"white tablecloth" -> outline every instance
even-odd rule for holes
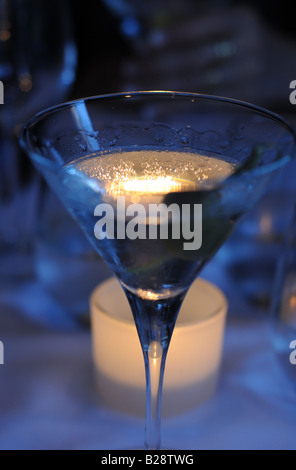
[[[90,331],[86,329],[64,328],[50,328],[36,321],[39,314],[56,316],[62,314],[36,282],[0,288],[0,339],[4,344],[5,364],[0,366],[0,449],[121,449],[141,447],[143,443],[144,429],[144,420],[126,415],[116,413],[103,407],[96,394],[93,377]],[[226,330],[222,366],[217,393],[210,400],[191,412],[180,416],[164,419],[162,424],[163,448],[187,449],[296,449],[296,388],[278,366],[271,347],[268,315],[253,311],[232,288],[220,272],[219,283],[227,296],[230,304]],[[213,261],[203,275],[212,281],[217,274]]]

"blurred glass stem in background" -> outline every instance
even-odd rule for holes
[[[4,83],[5,95],[5,103],[0,107],[0,282],[26,278],[33,275],[32,254],[38,205],[41,201],[40,177],[36,173],[29,160],[21,151],[18,144],[18,130],[25,120],[43,108],[57,103],[66,97],[75,78],[77,56],[72,34],[71,18],[66,0],[51,0],[51,2],[41,2],[37,0],[0,0],[0,80]]]

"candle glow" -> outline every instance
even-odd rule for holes
[[[193,283],[181,308],[168,352],[166,373],[164,379],[164,400],[163,415],[168,416],[191,410],[209,398],[215,392],[221,357],[224,326],[227,308],[227,302],[222,292],[209,282],[199,279]],[[127,300],[116,279],[109,279],[95,289],[91,298],[91,312],[93,347],[93,356],[95,367],[95,375],[99,396],[107,406],[121,412],[144,416],[145,410],[145,378],[143,357],[133,317]],[[155,392],[155,378],[159,372],[163,353],[161,342],[152,340],[147,351],[151,369],[151,381],[152,393]],[[197,363],[196,358],[203,356],[203,361]]]
[[[133,177],[129,179],[113,181],[108,188],[108,193],[110,193],[114,196],[136,193],[141,194],[166,194],[172,192],[176,192],[196,190],[196,183],[182,179],[174,178],[170,176],[160,176],[156,175],[147,177],[148,176]]]
[[[170,192],[181,191],[182,186],[181,182],[174,180],[168,176],[163,177],[137,178],[131,179],[123,182],[121,186],[123,191],[132,192],[148,193],[161,194]]]

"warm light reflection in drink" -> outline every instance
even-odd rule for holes
[[[123,191],[130,192],[150,193],[159,194],[171,192],[181,191],[182,186],[179,181],[175,180],[168,176],[169,177],[160,177],[144,179],[140,178],[136,178],[125,181],[122,183],[122,187]]]
[[[112,182],[109,188],[108,187],[108,192],[115,196],[122,195],[127,193],[130,194],[134,193],[143,194],[166,194],[172,192],[178,192],[185,191],[196,190],[196,183],[182,179],[174,178],[170,176],[148,176],[150,177],[145,176],[141,177],[135,177],[121,181]]]

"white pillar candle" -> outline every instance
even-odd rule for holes
[[[225,319],[227,310],[227,302],[225,296],[217,287],[205,280],[197,279],[191,287],[182,305],[173,334],[168,353],[164,378],[163,401],[163,417],[188,411],[208,399],[215,391],[221,359]],[[118,411],[145,416],[145,384],[144,361],[136,329],[128,302],[121,287],[116,279],[112,278],[99,285],[93,292],[91,298],[91,311],[93,355],[98,393],[104,404]]]

